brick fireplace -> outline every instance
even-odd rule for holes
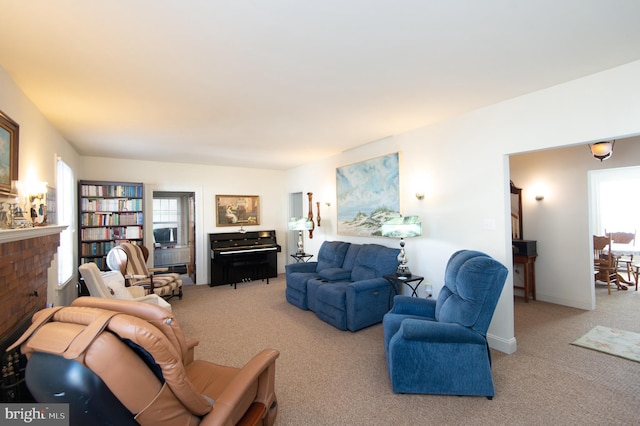
[[[0,340],[26,316],[46,306],[47,298],[48,270],[56,254],[60,239],[59,232],[65,227],[53,226],[37,228],[8,230],[0,231]]]
[[[0,381],[0,402],[30,402],[32,398],[24,383],[24,370],[26,366],[26,359],[16,350],[5,352],[6,348],[14,342],[30,324],[33,313],[45,307],[47,302],[48,272],[57,250],[60,239],[59,233],[66,227],[60,226],[47,226],[49,227],[6,230],[0,231],[0,355],[2,370]]]

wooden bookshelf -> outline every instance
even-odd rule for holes
[[[121,242],[126,241],[143,245],[144,227],[144,207],[143,184],[139,183],[81,180],[78,186],[78,239],[79,265],[90,262],[96,263],[101,270],[109,270],[106,261],[106,256],[110,250]]]

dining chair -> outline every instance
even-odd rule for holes
[[[611,243],[611,236],[598,236],[594,235],[593,238],[594,262],[594,273],[595,281],[600,281],[606,283],[607,285],[608,294],[611,294],[611,284],[614,283],[618,289],[626,289],[626,287],[621,286],[618,279],[617,266],[616,259],[610,251]]]
[[[605,228],[605,234],[611,237],[612,243],[621,244],[626,244],[630,245],[635,246],[636,235],[636,231],[630,232],[607,232]],[[616,256],[618,265],[621,271],[625,271],[629,280],[631,280],[632,272],[632,267],[634,259],[633,254],[624,254]]]
[[[638,291],[638,284],[640,272],[640,263],[635,263],[631,265],[631,269],[632,275],[634,279],[635,285],[635,291]]]

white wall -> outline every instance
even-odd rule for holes
[[[53,126],[48,122],[37,108],[20,89],[5,70],[0,67],[0,109],[19,124],[19,180],[46,181],[51,188],[56,186],[56,156],[60,157],[73,168],[77,170],[81,158],[75,150]],[[69,294],[75,293],[75,279],[72,283],[72,287],[62,291],[57,291],[57,261],[55,258],[49,272],[48,303],[61,304],[68,300]]]
[[[401,151],[401,209],[403,214],[418,214],[422,218],[424,235],[406,242],[412,258],[409,264],[414,272],[425,276],[437,292],[441,286],[446,261],[455,250],[466,248],[481,250],[497,258],[512,270],[509,201],[509,154],[621,137],[640,133],[640,61],[481,109],[437,124],[378,141],[322,161],[290,170],[286,181],[288,192],[306,192],[325,193],[335,187],[335,167],[390,152]],[[513,318],[512,271],[499,301],[489,333],[490,346],[508,353],[516,351]],[[323,227],[322,237],[328,239],[350,239],[335,234],[335,206],[323,216],[323,221],[333,220],[332,226]],[[415,199],[416,182],[421,182],[427,197],[421,202]],[[317,250],[322,238],[315,239],[312,244],[307,243],[310,251]],[[581,263],[569,266],[577,271],[585,265]]]
[[[510,157],[511,177],[517,186],[523,188],[523,239],[537,240],[539,256],[536,261],[537,299],[583,309],[595,309],[590,239],[592,234],[589,218],[589,198],[588,171],[639,165],[640,161],[640,136],[616,141],[612,158],[602,162],[593,158],[585,145],[576,146],[514,155]],[[538,192],[544,193],[544,200],[536,202],[535,197]],[[620,199],[620,208],[624,208],[624,201]]]
[[[276,229],[278,243],[284,247],[278,258],[279,273],[283,273],[286,260],[286,237],[287,195],[284,189],[285,173],[281,171],[260,169],[219,167],[200,165],[128,160],[96,157],[83,157],[80,179],[137,182],[145,183],[145,223],[152,224],[152,197],[154,191],[175,191],[194,192],[196,208],[196,280],[198,284],[209,283],[209,252],[208,233],[238,231],[241,227],[216,227],[215,195],[259,195],[261,204],[260,226],[245,226],[246,231]],[[145,241],[152,241],[152,226],[145,226]]]

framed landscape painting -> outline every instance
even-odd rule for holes
[[[260,225],[260,197],[253,195],[216,195],[216,226],[227,226]]]
[[[336,169],[337,219],[337,232],[342,235],[365,236],[381,236],[380,229],[382,224],[392,217],[400,216],[399,175],[399,152],[353,164],[340,167]]]
[[[19,139],[19,127],[17,123],[0,111],[0,195],[9,195],[11,190],[11,182],[18,179],[18,161]]]

